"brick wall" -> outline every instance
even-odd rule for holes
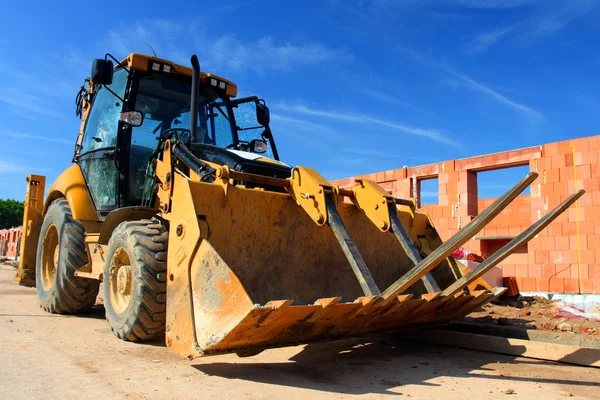
[[[539,177],[531,186],[531,195],[521,195],[472,240],[464,246],[473,252],[489,255],[498,249],[564,200],[577,189],[586,189],[586,193],[578,202],[578,207],[573,206],[528,244],[506,259],[501,265],[505,276],[515,276],[521,291],[542,291],[576,293],[586,293],[600,293],[600,135],[527,148],[426,165],[367,174],[359,177],[376,181],[396,197],[405,198],[418,196],[419,180],[438,177],[438,204],[421,206],[420,210],[429,214],[442,238],[447,240],[496,199],[477,199],[477,172],[517,166],[529,166],[530,171],[538,171]],[[352,187],[355,177],[335,181],[342,187]]]
[[[21,226],[16,228],[6,229],[0,230],[0,256],[16,257],[20,248],[20,245],[22,230]]]

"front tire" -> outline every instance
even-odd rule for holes
[[[104,272],[104,299],[106,315],[111,331],[121,339],[129,341],[150,341],[164,333],[166,316],[166,262],[168,233],[163,225],[156,220],[124,221],[114,231],[109,241]]]
[[[85,232],[82,225],[77,221],[73,219],[69,205],[66,199],[62,198],[54,201],[50,206],[44,218],[38,244],[36,266],[36,288],[40,305],[46,312],[64,314],[72,314],[84,312],[91,308],[95,303],[99,288],[100,281],[75,276],[75,271],[88,263],[88,257],[84,239]]]

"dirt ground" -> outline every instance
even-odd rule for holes
[[[482,352],[403,341],[395,335],[384,335],[365,338],[271,350],[249,358],[239,358],[234,355],[214,356],[191,361],[182,359],[160,343],[137,344],[120,341],[109,332],[102,306],[95,307],[91,313],[79,317],[51,315],[43,312],[38,305],[34,289],[12,285],[14,269],[0,266],[0,399],[79,399],[83,398],[138,399],[168,398],[173,399],[221,398],[274,399],[344,399],[348,398],[375,399],[404,397],[458,399],[535,398],[600,398],[600,369],[571,366]]]
[[[499,303],[484,305],[480,311],[474,312],[464,319],[465,322],[507,326],[512,326],[527,329],[535,329],[547,331],[559,331],[570,332],[574,334],[582,334],[598,340],[600,340],[600,322],[582,318],[568,318],[557,316],[557,311],[556,302],[540,297],[523,297],[519,299],[513,298],[503,298]]]

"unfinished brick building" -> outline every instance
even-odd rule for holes
[[[586,193],[580,200],[534,239],[504,261],[501,265],[504,277],[515,276],[521,291],[535,291],[561,293],[600,293],[600,135],[485,155],[374,173],[359,176],[377,182],[396,197],[417,199],[420,209],[429,214],[443,240],[447,240],[496,199],[478,199],[478,172],[521,166],[528,166],[530,170],[538,172],[540,177],[531,185],[531,194],[521,195],[472,240],[464,246],[471,251],[486,256],[496,251],[578,189],[584,188]],[[423,181],[438,178],[438,204],[420,205],[420,189]],[[335,181],[342,187],[351,187],[355,177]]]
[[[0,256],[6,256],[12,258],[17,257],[20,249],[20,244],[22,232],[22,227],[15,227],[17,228],[4,229],[0,230]]]

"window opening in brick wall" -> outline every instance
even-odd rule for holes
[[[503,168],[486,171],[477,171],[477,195],[478,199],[488,199],[497,198],[501,196],[530,172],[529,164],[524,166],[520,166]],[[529,187],[520,194],[522,195],[528,195],[532,192]]]
[[[419,206],[430,205],[437,205],[439,201],[439,181],[437,177],[433,177],[435,178],[418,179],[417,184],[417,199]]]

